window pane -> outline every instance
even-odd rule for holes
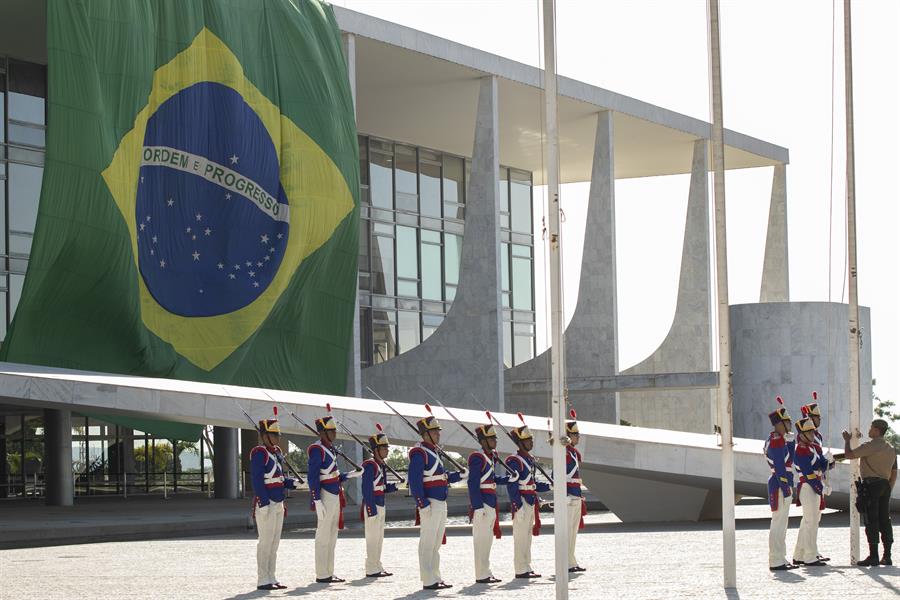
[[[416,298],[418,297],[418,282],[402,279],[398,279],[398,296],[402,296]]]
[[[449,285],[445,285],[445,297],[446,301],[451,302],[455,300],[455,296],[457,291],[457,286],[447,284]]]
[[[510,229],[509,202],[509,190],[508,169],[502,168],[499,171],[500,175],[498,204],[500,213],[500,225],[501,229]]]
[[[517,365],[533,358],[534,344],[534,338],[529,336],[519,335],[514,335],[514,342],[515,346],[514,348],[515,364]]]
[[[8,112],[9,118],[43,125],[45,121],[44,99],[37,97],[14,92],[8,93],[8,101],[9,105]]]
[[[359,244],[358,270],[362,272],[368,272],[370,268],[369,263],[370,233],[369,231],[370,225],[369,221],[365,219],[360,219]]]
[[[509,271],[509,244],[501,243],[501,253],[500,257],[501,265],[501,286],[502,290],[511,290]]]
[[[504,365],[507,369],[513,366],[512,353],[512,324],[507,321],[503,321],[503,355]]]
[[[21,297],[22,288],[24,281],[24,275],[12,274],[9,276],[10,280],[10,319],[11,321]]]
[[[422,341],[423,341],[429,337],[439,327],[443,320],[443,315],[438,315],[423,313],[422,318],[423,323],[422,330],[423,328]]]
[[[400,311],[398,321],[399,341],[399,353],[401,354],[415,347],[420,343],[419,326],[419,313],[415,312]]]
[[[379,310],[374,312],[373,333],[373,363],[378,364],[396,356],[397,349],[396,336],[396,314],[392,311],[383,311]]]
[[[3,178],[4,173],[3,170],[5,165],[0,164],[0,254],[5,254],[6,249],[5,244],[5,236],[1,234],[5,229],[5,216],[6,212],[5,205],[5,182]]]
[[[27,144],[33,146],[44,147],[45,143],[45,130],[41,127],[35,127],[13,123],[9,123],[9,141],[13,143]]]
[[[529,183],[514,179],[511,182],[511,229],[515,231],[530,233],[532,232],[532,216],[531,187]]]
[[[519,310],[532,310],[532,265],[531,260],[519,257],[512,258],[513,308]]]
[[[418,279],[418,264],[417,241],[416,231],[413,227],[397,226],[397,276],[409,279]]]
[[[422,253],[422,298],[428,300],[442,300],[441,287],[441,261],[440,246],[436,245],[423,243],[421,247]]]
[[[377,152],[372,152],[370,162],[370,197],[373,206],[383,208],[389,209],[393,208],[393,156]]]
[[[383,235],[378,235],[376,230],[372,252],[372,275],[373,293],[394,296],[394,255],[393,238]]]
[[[443,179],[444,201],[465,204],[465,195],[463,173],[463,160],[460,158],[444,155],[443,160]]]
[[[459,283],[459,271],[461,259],[462,241],[462,237],[454,234],[444,234],[445,246],[445,274],[447,284],[455,285]]]
[[[441,170],[439,165],[427,163],[420,163],[420,177],[419,181],[420,185],[420,212],[424,216],[440,218],[441,214],[441,193],[440,184]]]
[[[360,185],[369,185],[369,174],[367,166],[368,160],[368,143],[367,138],[363,136],[358,137],[359,148],[360,170]]]
[[[0,142],[5,142],[5,124],[6,120],[5,115],[5,93],[2,91],[3,87],[3,75],[4,74],[0,73]],[[0,159],[3,159],[2,149],[0,149]]]

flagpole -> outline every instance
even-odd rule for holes
[[[718,398],[721,439],[722,528],[723,540],[723,579],[725,588],[736,588],[736,565],[734,495],[733,409],[731,377],[730,324],[728,292],[724,160],[724,146],[719,17],[719,0],[708,0],[708,34],[710,90],[712,121],[712,152],[714,172],[714,200],[717,296],[718,300],[719,374]]]
[[[856,439],[860,424],[860,381],[859,358],[860,342],[857,267],[855,182],[855,156],[854,139],[852,61],[851,16],[851,0],[844,0],[844,52],[845,76],[846,142],[846,192],[847,214],[849,319],[848,357],[850,398],[849,407],[850,432]],[[860,476],[859,460],[853,460],[850,484],[850,563],[855,564],[859,561],[860,538],[860,516],[855,505],[857,496],[855,482]]]
[[[555,0],[543,0],[544,62],[544,115],[546,135],[546,166],[548,193],[549,263],[551,294],[549,310],[551,314],[551,425],[553,469],[556,483],[553,488],[554,510],[555,569],[556,600],[566,600],[568,596],[568,555],[567,494],[564,475],[566,471],[565,446],[562,442],[566,438],[565,425],[565,350],[562,289],[560,213],[559,192],[559,150],[558,129],[555,25],[556,5]]]

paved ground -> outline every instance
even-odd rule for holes
[[[356,597],[373,599],[477,596],[543,600],[553,597],[554,583],[548,578],[529,583],[511,579],[512,541],[507,532],[495,545],[493,560],[495,574],[506,581],[490,588],[473,584],[471,538],[462,525],[454,530],[442,552],[442,572],[454,589],[440,593],[422,592],[418,578],[415,532],[406,527],[393,527],[385,544],[385,566],[396,573],[394,577],[375,581],[362,578],[364,542],[358,530],[344,533],[338,541],[337,573],[349,579],[347,584],[329,587],[313,584],[311,531],[296,530],[286,533],[279,555],[280,578],[290,587],[282,592],[255,592],[255,543],[252,533],[178,539],[74,545],[0,551],[0,598],[103,599],[131,598],[238,599],[265,597],[292,597],[314,592],[325,598]],[[713,524],[624,525],[608,514],[591,515],[588,529],[579,536],[578,555],[588,571],[570,583],[570,597],[632,599],[723,598],[764,599],[800,597],[819,598],[896,598],[900,593],[900,567],[869,569],[848,566],[846,515],[825,515],[820,533],[820,551],[833,557],[832,567],[773,575],[767,569],[767,522],[753,517],[765,513],[764,506],[739,507],[738,556],[738,590],[727,593],[721,588],[721,534]],[[552,572],[552,535],[541,535],[534,542],[535,569],[546,574]],[[796,537],[797,519],[792,519],[788,540],[790,550]]]

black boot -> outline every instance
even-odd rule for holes
[[[892,543],[884,543],[884,553],[882,558],[880,562],[881,565],[890,566],[892,565],[891,550]]]
[[[878,551],[878,544],[869,544],[869,557],[857,563],[858,566],[879,566]]]

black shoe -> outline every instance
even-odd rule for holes
[[[880,562],[880,565],[891,566],[892,564],[892,559],[890,555],[884,555]]]
[[[539,578],[542,576],[541,575],[534,572],[534,571],[530,571],[525,573],[515,575],[515,578],[520,579],[526,579]]]
[[[827,562],[831,560],[831,558],[829,557],[825,557],[821,555],[817,555],[816,559],[823,562]]]
[[[876,553],[875,555],[871,555],[864,560],[857,562],[857,566],[871,566],[869,567],[879,566],[879,561]]]
[[[576,573],[585,572],[586,570],[585,568],[578,566],[573,566],[575,567],[570,567],[568,570],[569,573]]]
[[[795,565],[783,564],[775,567],[769,567],[770,572],[771,571],[784,571],[793,570],[800,567]]]
[[[371,574],[366,574],[366,577],[375,578],[386,577],[391,576],[394,574],[386,571],[382,571],[377,573]]]
[[[344,583],[345,581],[344,579],[333,576],[326,578],[317,578],[316,583],[330,584],[335,583]]]
[[[440,590],[447,589],[453,587],[452,584],[448,584],[441,581],[427,586],[423,586],[423,590]]]
[[[477,579],[475,583],[484,584],[489,584],[498,583],[502,581],[501,579],[496,578],[492,576],[489,576],[489,577],[481,579]]]
[[[277,583],[271,584],[275,586],[275,589],[287,589],[288,586],[275,582]]]
[[[270,591],[280,589],[276,584],[272,583],[270,584],[266,584],[258,586],[257,585],[257,590],[268,591]]]
[[[809,562],[802,563],[802,566],[808,567],[812,567],[827,566],[827,564],[821,560],[818,560],[818,559],[813,561]]]
[[[792,561],[793,566],[799,566],[797,567],[804,565],[804,562],[800,560],[794,559]]]

